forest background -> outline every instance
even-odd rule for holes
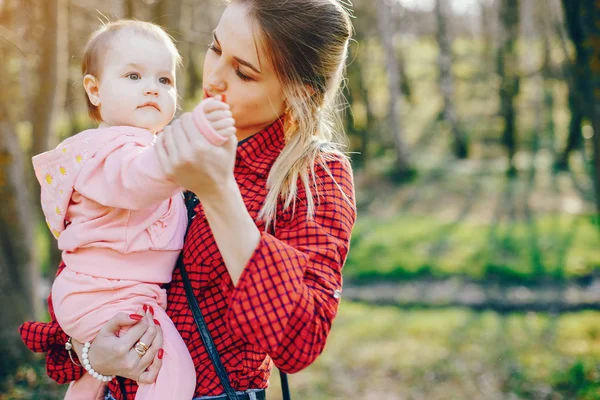
[[[593,0],[353,0],[355,34],[348,62],[343,117],[354,167],[359,216],[344,273],[344,298],[325,351],[314,365],[289,378],[294,399],[600,399],[600,195],[600,96],[600,2]],[[177,80],[183,110],[190,110],[202,98],[202,61],[224,4],[209,0],[0,0],[0,355],[0,399],[59,399],[65,389],[46,378],[43,357],[30,353],[21,342],[16,328],[26,319],[48,319],[45,302],[60,256],[44,222],[39,205],[39,191],[31,166],[30,157],[54,147],[61,140],[93,125],[86,114],[79,67],[81,50],[90,33],[107,19],[132,18],[160,23],[177,40],[184,66]],[[275,374],[268,392],[269,399],[281,398]]]

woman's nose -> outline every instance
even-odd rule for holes
[[[217,94],[225,91],[226,87],[225,83],[221,80],[217,81],[209,81],[207,85],[209,92],[213,94]]]
[[[209,91],[209,92],[213,94],[217,94],[222,92],[226,90],[226,83],[222,76],[222,72],[218,66],[211,71],[207,77],[206,82],[206,87]]]

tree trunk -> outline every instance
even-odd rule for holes
[[[19,365],[31,355],[22,343],[18,333],[18,326],[26,319],[39,318],[42,314],[42,302],[37,293],[39,275],[34,242],[34,231],[35,223],[31,209],[31,199],[28,192],[27,178],[24,168],[25,158],[11,120],[8,107],[15,98],[11,97],[10,74],[17,75],[21,72],[9,70],[10,62],[0,62],[0,87],[4,88],[0,93],[0,279],[0,342],[0,382]],[[21,22],[17,4],[6,0],[0,13],[0,23],[9,28]],[[0,43],[0,59],[9,61],[23,57],[13,47]]]
[[[500,10],[500,14],[502,29],[501,42],[498,54],[498,72],[501,82],[499,91],[501,107],[500,112],[504,120],[504,126],[502,139],[503,143],[507,150],[509,162],[508,174],[513,175],[516,171],[513,161],[514,156],[516,152],[516,122],[515,99],[519,91],[518,63],[517,44],[519,21],[519,0],[501,0]]]
[[[401,178],[410,173],[408,150],[404,137],[401,118],[401,76],[395,49],[393,43],[394,32],[391,20],[391,10],[385,0],[377,0],[378,14],[378,25],[380,37],[386,57],[386,66],[388,85],[388,89],[390,98],[389,105],[389,120],[390,126],[393,136],[396,153],[396,175]]]
[[[42,11],[42,21],[44,28],[44,33],[40,38],[38,45],[40,56],[37,69],[37,75],[40,79],[39,88],[33,100],[32,117],[32,143],[30,157],[41,153],[55,147],[59,141],[58,133],[55,128],[55,121],[64,109],[68,82],[69,47],[68,30],[68,0],[49,0],[41,3]],[[30,187],[33,199],[38,199],[33,204],[33,215],[37,217],[36,223],[40,223],[45,220],[39,203],[40,193],[40,188],[33,174],[30,161],[22,167],[29,172],[29,178],[25,182],[33,183]],[[56,242],[49,230],[45,229],[43,233],[51,245],[50,262],[55,264],[61,255],[56,246]],[[50,265],[49,276],[54,276],[55,265]]]
[[[582,97],[582,93],[586,90],[586,86],[584,75],[587,63],[587,55],[583,47],[584,36],[580,22],[580,2],[567,0],[562,0],[563,9],[568,33],[575,49],[575,60],[569,65],[568,72],[568,102],[571,115],[569,126],[569,131],[566,145],[557,163],[559,169],[568,169],[568,160],[571,152],[582,146],[582,133],[581,129],[584,117],[585,108]]]
[[[444,102],[443,114],[445,122],[448,124],[454,138],[453,150],[457,158],[466,158],[468,155],[467,142],[465,136],[459,128],[454,102],[454,85],[452,73],[452,41],[448,27],[449,15],[449,5],[447,0],[436,0],[436,14],[438,26],[437,35],[439,50],[440,86]]]
[[[594,184],[596,195],[596,204],[597,212],[600,213],[600,63],[597,61],[600,60],[600,5],[597,0],[581,0],[580,19],[584,37],[584,44],[583,49],[586,55],[586,63],[584,73],[586,83],[584,93],[583,91],[587,111],[586,114],[590,116],[594,133],[592,137],[594,156]]]
[[[21,342],[17,328],[24,320],[40,318],[42,314],[42,303],[37,293],[39,281],[38,261],[36,255],[34,243],[35,218],[30,206],[31,199],[25,183],[27,179],[24,168],[24,154],[20,148],[16,133],[7,120],[6,111],[0,110],[0,204],[0,274],[0,322],[0,353],[0,382],[4,375],[13,371],[21,362],[29,357],[29,352]]]
[[[123,10],[124,18],[128,19],[132,19],[135,18],[135,7],[134,0],[124,0],[123,3]]]
[[[201,76],[198,56],[200,52],[194,51],[194,41],[185,35],[190,35],[193,30],[193,26],[199,22],[195,19],[196,9],[196,5],[194,1],[186,0],[182,0],[182,10],[180,23],[182,34],[180,41],[180,47],[184,61],[184,66],[185,70],[180,74],[180,87],[184,89],[184,100],[195,99],[199,90],[202,86]],[[209,13],[203,13],[204,23],[208,26],[212,26]]]
[[[182,33],[181,24],[183,0],[157,0],[154,5],[153,12],[153,22],[163,27],[174,39],[177,43],[181,42],[183,37]],[[177,82],[178,93],[185,93],[185,89],[184,85],[185,79],[179,79]]]
[[[550,150],[554,160],[557,156],[556,141],[556,131],[554,121],[554,110],[555,106],[554,95],[554,81],[553,77],[551,56],[552,52],[552,46],[550,41],[552,37],[553,30],[549,28],[552,23],[550,19],[552,16],[549,11],[539,13],[539,17],[541,25],[539,32],[541,33],[543,45],[543,63],[541,72],[543,81],[542,86],[543,90],[542,103],[542,111],[541,116],[543,123],[543,130],[545,134],[540,136],[543,138],[544,147]],[[530,6],[533,0],[528,0]]]
[[[348,136],[360,142],[359,149],[356,160],[358,165],[366,168],[368,157],[369,136],[373,131],[372,127],[375,118],[372,112],[372,108],[369,102],[369,95],[364,82],[362,74],[361,63],[354,52],[353,48],[350,48],[348,58],[354,61],[349,64],[347,68],[347,83],[344,87],[344,96],[348,102],[348,108],[344,114],[345,120],[345,124]],[[357,127],[352,110],[356,104],[360,104],[366,109],[365,121]]]
[[[485,71],[488,75],[494,73],[494,56],[497,43],[496,38],[497,34],[495,28],[496,21],[495,14],[496,3],[494,2],[489,3],[481,0],[480,5],[480,13],[483,41],[482,56],[485,67]]]
[[[32,155],[36,155],[56,146],[58,142],[58,137],[53,125],[56,116],[63,106],[65,89],[67,83],[68,65],[68,27],[67,8],[68,0],[48,0],[41,2],[43,9],[43,26],[45,31],[39,46],[40,52],[40,57],[38,69],[38,75],[40,79],[40,85],[34,101],[33,115],[33,134]]]

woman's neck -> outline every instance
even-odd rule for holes
[[[278,118],[272,121],[256,126],[252,126],[242,129],[238,129],[236,132],[236,137],[239,143],[244,141],[258,133],[262,131],[266,128],[272,125],[276,120],[282,118],[278,116]]]

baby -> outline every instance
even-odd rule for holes
[[[102,326],[118,312],[133,314],[143,309],[151,311],[164,334],[164,351],[158,351],[164,362],[154,385],[140,385],[135,399],[192,399],[196,384],[196,371],[186,345],[166,313],[166,292],[160,285],[169,282],[184,239],[187,222],[187,213],[180,187],[167,179],[159,163],[153,142],[154,138],[173,118],[176,108],[177,96],[175,75],[180,56],[171,38],[158,26],[145,22],[124,20],[106,24],[93,34],[85,48],[82,66],[90,116],[99,124],[99,128],[87,130],[67,139],[54,149],[33,158],[34,169],[41,186],[41,203],[48,225],[58,242],[66,267],[52,285],[52,298],[57,321],[68,335],[85,344],[82,361],[88,373],[69,387],[65,399],[95,399],[112,376],[104,376],[93,370],[93,360],[87,359],[87,350]],[[193,114],[199,129],[212,144],[221,145],[235,133],[231,116],[228,105],[215,98],[208,98],[200,103]],[[151,343],[138,342],[134,348],[142,357]]]

